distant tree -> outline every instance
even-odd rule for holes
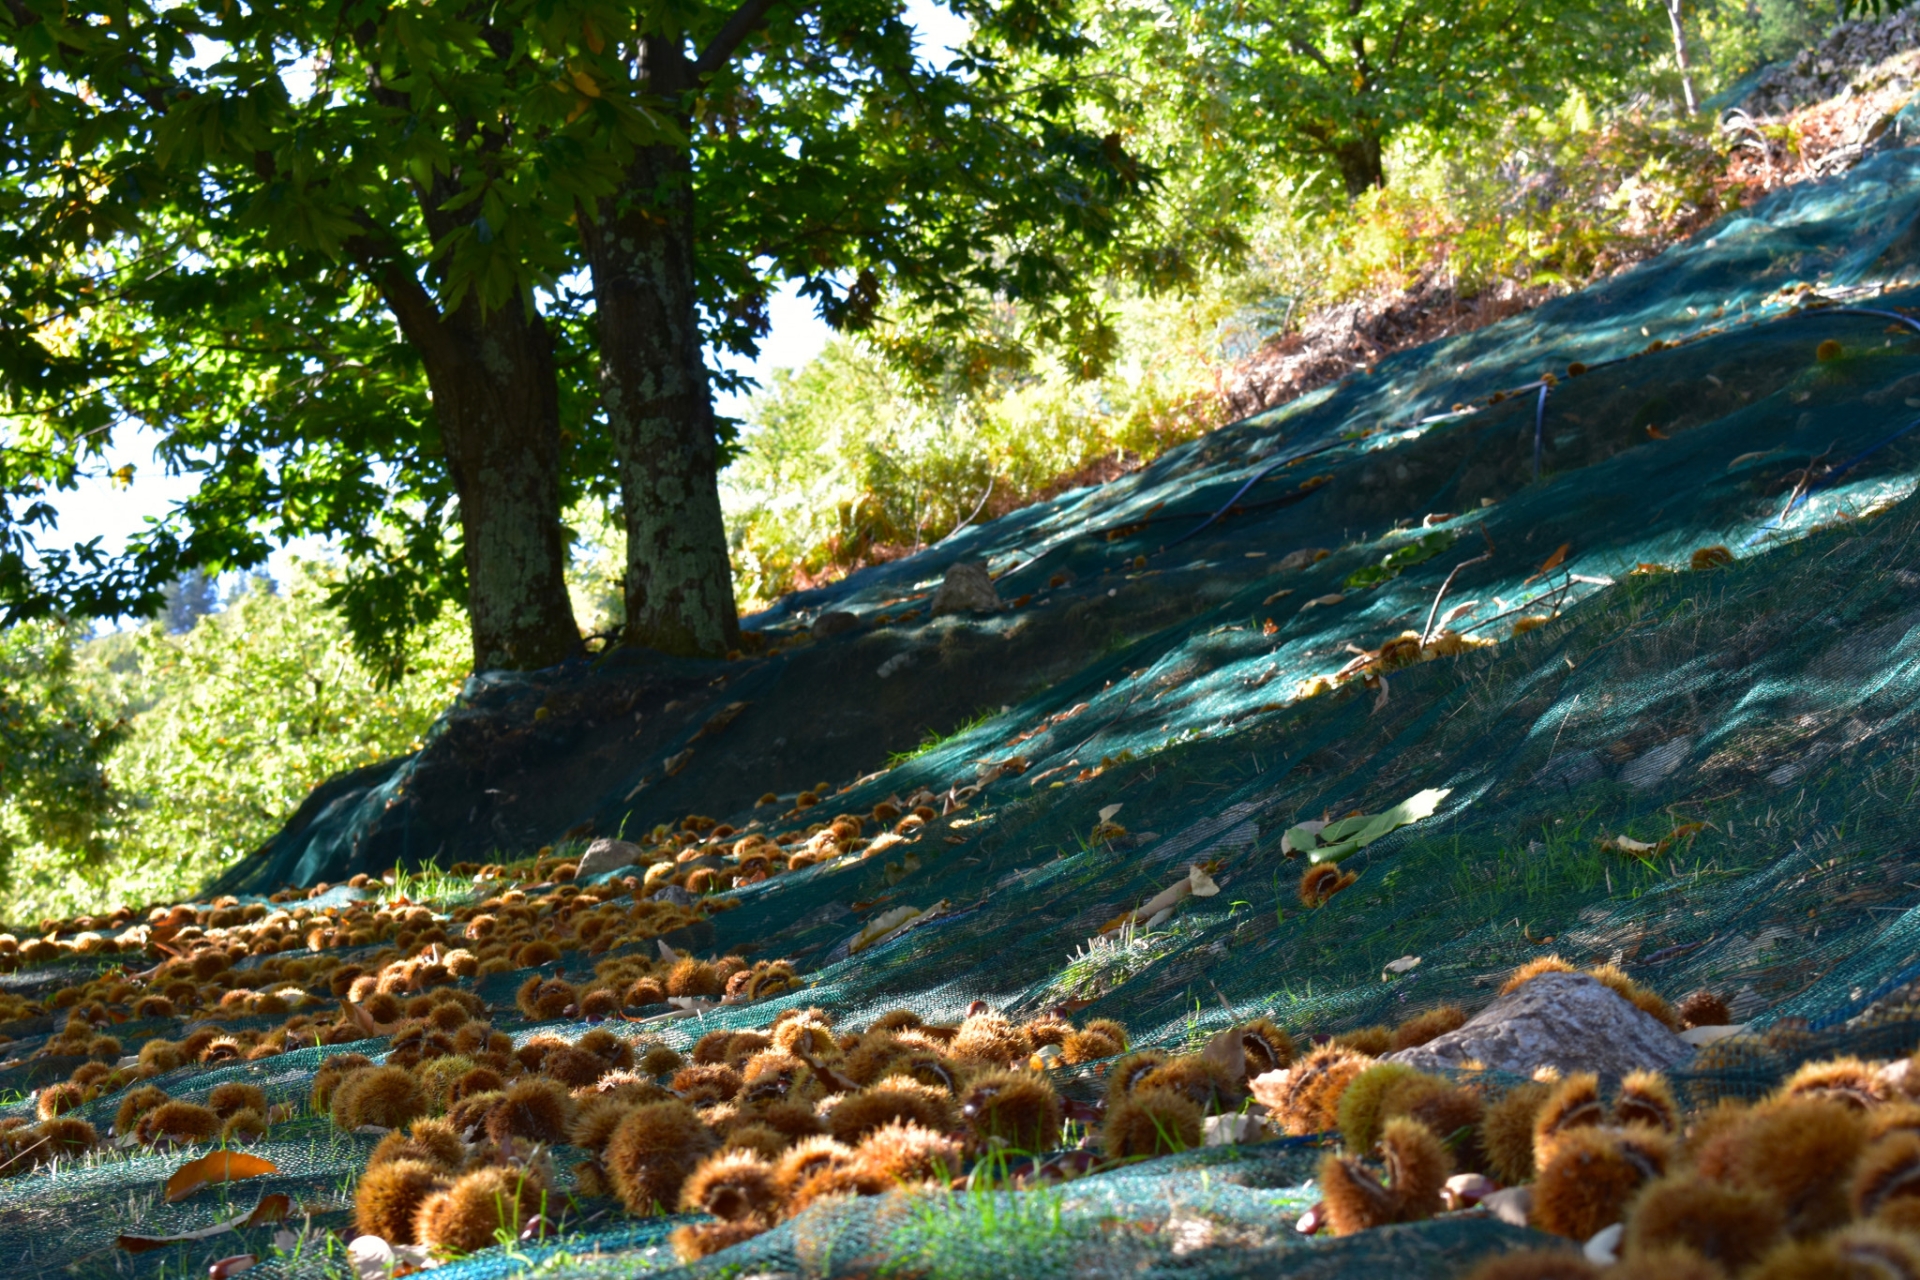
[[[1650,42],[1648,10],[1600,0],[1171,0],[1173,21],[1158,21],[1146,7],[1120,9],[1135,16],[1138,38],[1154,42],[1167,75],[1190,86],[1192,108],[1216,119],[1230,147],[1220,158],[1243,167],[1261,156],[1294,171],[1335,175],[1349,198],[1386,183],[1385,150],[1397,135],[1418,131],[1437,138],[1454,129],[1491,128],[1504,110],[1559,100],[1570,87],[1612,83],[1645,59]]]
[[[191,631],[200,619],[220,609],[221,602],[215,581],[205,570],[196,568],[184,573],[164,589],[165,603],[162,619],[168,633],[178,635]]]
[[[114,833],[123,805],[108,778],[107,759],[124,734],[125,722],[97,705],[78,676],[76,656],[86,632],[81,624],[58,619],[37,621],[0,630],[0,880],[4,880],[14,853],[25,846],[58,848],[70,866],[94,871],[105,864],[115,848]]]

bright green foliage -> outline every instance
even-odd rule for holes
[[[89,693],[76,653],[82,630],[70,622],[46,621],[24,624],[0,632],[0,866],[24,847],[57,847],[79,866],[97,870],[113,851],[111,835],[121,807],[109,784],[107,758],[124,735],[125,725]]]
[[[1707,93],[1725,89],[1745,74],[1771,62],[1787,58],[1819,42],[1834,22],[1837,6],[1824,0],[1714,0],[1708,3],[1687,6],[1691,40],[1699,47],[1696,54],[1708,71]]]
[[[326,605],[333,574],[317,566],[304,566],[280,594],[263,582],[183,635],[170,635],[158,624],[84,643],[72,628],[16,627],[4,633],[10,652],[42,639],[31,655],[63,674],[55,686],[71,707],[62,744],[70,762],[65,772],[42,764],[29,774],[60,808],[36,826],[35,814],[49,811],[47,802],[9,794],[0,808],[0,828],[13,836],[10,890],[0,915],[12,920],[186,893],[270,836],[316,784],[335,774],[412,749],[465,678],[467,657],[460,628],[450,617],[428,632],[397,681],[386,685],[358,661],[340,617]],[[119,722],[100,748],[87,749],[84,727]],[[21,689],[22,672],[14,670],[3,687]]]
[[[1648,58],[1655,34],[1646,11],[1603,0],[1551,0],[1547,3],[1489,3],[1484,0],[1179,0],[1170,22],[1142,13],[1135,31],[1151,26],[1169,76],[1212,105],[1220,131],[1237,144],[1220,150],[1214,163],[1246,168],[1256,155],[1294,172],[1337,176],[1349,197],[1386,183],[1386,150],[1393,139],[1413,131],[1430,137],[1492,130],[1506,114],[1534,103],[1552,103],[1577,86],[1611,86]]]
[[[1106,300],[1115,353],[1096,377],[1085,377],[1072,361],[1043,358],[990,371],[971,384],[961,375],[927,386],[903,371],[873,344],[842,338],[802,370],[778,372],[753,406],[740,457],[722,478],[738,595],[743,602],[767,602],[785,592],[944,537],[978,510],[981,520],[1002,513],[1083,476],[1088,483],[1216,426],[1226,412],[1218,399],[1216,327],[1240,299],[1218,288],[1145,297],[1116,292]],[[1011,324],[998,336],[1017,346]],[[960,358],[959,342],[942,353]]]

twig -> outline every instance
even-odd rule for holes
[[[998,475],[990,473],[988,486],[970,515],[934,545],[938,546],[951,539],[970,525],[978,517],[990,497]]]
[[[1479,556],[1462,562],[1454,567],[1441,586],[1429,614],[1421,634],[1422,647],[1431,642],[1431,631],[1441,603],[1445,597],[1455,577],[1462,569],[1492,559],[1492,552],[1488,551]]]
[[[1532,477],[1535,481],[1539,479],[1542,467],[1544,422],[1547,400],[1551,385],[1544,380],[1540,384],[1536,409],[1532,464]]]

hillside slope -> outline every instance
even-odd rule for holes
[[[1787,189],[1641,268],[1502,324],[1382,360],[1374,370],[1215,433],[1120,481],[1026,510],[751,619],[765,649],[725,664],[619,654],[590,665],[474,681],[419,755],[330,784],[283,834],[214,889],[244,894],[424,862],[497,862],[623,833],[666,871],[682,845],[729,900],[694,944],[795,963],[802,987],[747,1006],[719,1006],[661,1033],[684,1049],[702,1031],[763,1026],[778,1010],[818,1005],[855,1026],[888,1008],[957,1019],[976,999],[1016,1016],[1054,1009],[1123,1021],[1137,1043],[1185,1047],[1265,1013],[1300,1037],[1391,1021],[1441,1000],[1479,1006],[1513,965],[1554,951],[1579,964],[1612,962],[1672,999],[1705,984],[1759,1028],[1805,1018],[1802,1055],[1858,1041],[1857,1015],[1920,972],[1919,854],[1905,812],[1920,781],[1920,577],[1919,322],[1905,319],[1920,265],[1920,152],[1894,149],[1829,182]],[[1074,1266],[1085,1240],[1164,1202],[1175,1184],[1245,1236],[1210,1240],[1209,1273],[1337,1274],[1346,1244],[1302,1255],[1280,1226],[1311,1166],[1289,1146],[1194,1191],[1198,1154],[1113,1175],[1078,1194],[1069,1228],[973,1230],[957,1219],[877,1220],[868,1201],[798,1218],[713,1264],[850,1275],[909,1235],[955,1274],[1035,1274]],[[1337,893],[1311,904],[1286,832],[1299,822],[1381,812],[1422,794],[1435,809],[1346,857]],[[1506,1243],[1493,1224],[1443,1223],[1353,1246],[1421,1273]],[[662,1229],[645,1224],[573,1242],[568,1274],[656,1265]],[[1771,1052],[1676,1076],[1694,1102],[1764,1089],[1797,1059]],[[928,596],[958,562],[987,564],[1006,609],[927,618]],[[747,873],[734,842],[754,833],[813,851],[763,879]],[[1113,923],[1180,883],[1218,886],[1116,933]],[[932,815],[876,836],[875,815],[918,803]],[[818,828],[842,814],[863,834],[827,846]],[[591,974],[591,955],[567,951],[552,972]],[[1094,1074],[1065,1070],[1062,1087],[1098,1093]],[[1139,1255],[1167,1262],[1164,1233]]]

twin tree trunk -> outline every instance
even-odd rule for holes
[[[638,151],[618,195],[580,220],[593,279],[599,337],[601,400],[619,468],[627,537],[624,643],[681,655],[720,656],[740,641],[718,486],[718,456],[699,316],[695,260],[692,157],[689,147],[664,145]],[[577,652],[580,639],[565,583],[566,546],[562,531],[558,398],[550,335],[543,317],[516,304],[485,311],[472,296],[456,311],[443,315],[411,273],[389,263],[380,278],[387,301],[425,362],[446,457],[460,503],[475,670],[552,666]],[[689,83],[690,67],[675,43],[654,40],[648,61],[663,92]]]

